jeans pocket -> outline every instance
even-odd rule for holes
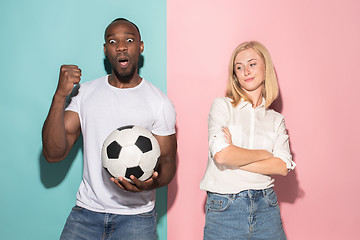
[[[211,211],[220,212],[225,210],[229,207],[230,201],[230,195],[225,194],[223,195],[211,193],[208,193],[207,198],[206,207],[206,211]]]
[[[274,207],[278,205],[278,202],[277,197],[275,191],[271,188],[267,189],[265,189],[264,192],[264,197],[269,205],[269,206]]]

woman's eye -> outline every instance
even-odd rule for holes
[[[113,39],[109,40],[110,45],[111,44],[115,43],[115,40],[111,40]]]
[[[237,70],[242,70],[244,68],[240,67],[237,67]]]
[[[250,66],[252,67],[256,66],[256,63],[251,63]]]

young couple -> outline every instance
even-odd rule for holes
[[[138,75],[138,61],[144,47],[138,27],[127,19],[119,18],[110,23],[105,31],[104,53],[113,68],[111,74],[89,82],[79,84],[82,71],[75,65],[61,65],[59,80],[49,112],[43,127],[43,153],[48,162],[58,162],[65,158],[78,138],[82,134],[84,145],[84,166],[83,177],[77,195],[77,200],[67,220],[60,239],[156,239],[155,189],[167,185],[175,175],[177,143],[175,132],[176,112],[168,97],[149,82]],[[207,192],[206,213],[206,221],[203,239],[286,239],[282,226],[279,209],[274,191],[272,190],[273,180],[270,176],[275,174],[286,175],[289,170],[294,169],[295,164],[291,159],[288,136],[285,129],[284,118],[278,113],[268,108],[278,95],[277,80],[269,53],[263,45],[258,42],[246,42],[236,48],[230,61],[229,76],[226,97],[215,99],[210,111],[209,120],[209,156],[207,169],[200,187]],[[149,180],[141,181],[132,176],[133,184],[122,178],[110,178],[102,166],[101,155],[101,147],[107,136],[115,129],[125,125],[135,125],[144,127],[151,131],[159,143],[161,151],[158,167]],[[69,106],[65,107],[67,96],[72,96]]]

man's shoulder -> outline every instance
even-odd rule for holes
[[[92,94],[93,91],[101,89],[101,87],[99,86],[103,85],[107,76],[102,76],[102,77],[88,81],[84,82],[80,82],[80,83],[78,86],[77,84],[79,93],[82,93],[79,95],[84,95]]]
[[[104,82],[107,77],[107,75],[106,75],[104,76],[103,76],[99,78],[84,82],[81,82],[80,84],[81,88],[82,86],[86,87],[90,87]]]
[[[168,99],[167,95],[163,92],[156,86],[152,83],[148,81],[145,79],[143,79],[145,88],[146,88],[146,92],[149,94],[157,95],[159,98]]]

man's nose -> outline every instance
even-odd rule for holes
[[[116,50],[122,52],[122,51],[126,51],[127,49],[127,45],[124,43],[121,42],[117,44],[117,46]]]

